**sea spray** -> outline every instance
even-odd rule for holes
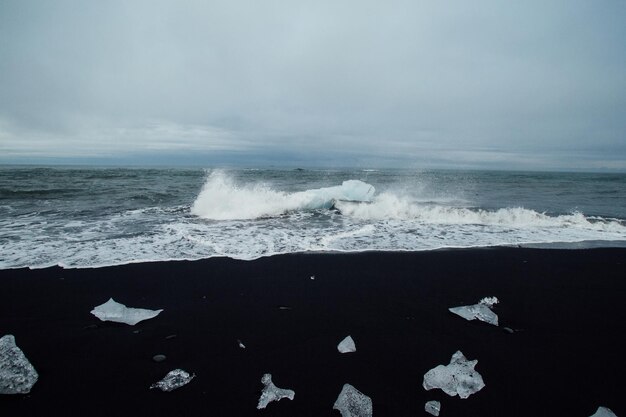
[[[328,209],[334,206],[337,201],[346,201],[366,202],[370,201],[374,194],[375,190],[373,186],[358,180],[351,180],[343,181],[341,185],[290,193],[273,190],[268,184],[263,183],[245,184],[241,185],[236,183],[221,170],[216,170],[210,173],[200,193],[191,208],[191,213],[205,219],[216,220],[242,220],[276,216],[292,211],[303,210]]]

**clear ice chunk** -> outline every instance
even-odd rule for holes
[[[348,336],[342,340],[338,345],[337,348],[340,353],[346,353],[355,352],[356,348],[355,343],[351,336]]]
[[[498,326],[498,316],[490,309],[500,301],[495,297],[485,297],[478,304],[449,308],[449,311],[469,321],[476,319],[494,325]]]
[[[439,416],[439,415],[441,408],[441,403],[438,401],[429,401],[425,403],[425,411],[430,414],[434,416]]]
[[[449,395],[454,396],[458,394],[460,398],[464,399],[477,392],[485,386],[482,377],[474,368],[478,360],[468,361],[461,351],[457,351],[452,357],[449,365],[440,365],[428,371],[424,376],[423,383],[423,387],[427,390],[439,388]]]
[[[372,417],[373,413],[372,401],[371,398],[362,393],[349,384],[344,384],[343,388],[333,406],[333,409],[339,410],[339,411],[343,417]]]
[[[608,408],[604,407],[599,407],[597,411],[591,416],[589,417],[617,417],[613,412],[613,411]]]
[[[281,400],[283,398],[287,398],[293,400],[295,393],[293,390],[277,388],[272,381],[272,374],[264,374],[261,381],[264,386],[256,409],[264,409],[270,402],[277,401]]]
[[[191,375],[187,372],[181,369],[176,369],[171,371],[161,380],[151,385],[150,389],[158,388],[163,391],[168,392],[181,387],[189,383],[195,376],[195,374]]]
[[[153,318],[163,311],[162,309],[156,310],[152,310],[137,308],[130,308],[117,302],[116,303],[111,297],[107,302],[94,308],[90,313],[97,317],[102,321],[109,321],[134,325],[141,321]]]
[[[38,379],[38,374],[19,347],[16,346],[14,335],[5,335],[0,340],[0,394],[28,394]]]

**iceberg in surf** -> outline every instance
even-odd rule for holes
[[[315,209],[316,208],[331,208],[336,201],[370,202],[375,192],[375,188],[371,185],[358,180],[348,180],[343,182],[341,186],[336,186],[310,190],[293,194],[302,198],[306,203],[303,208]]]
[[[372,401],[371,398],[362,393],[350,384],[344,384],[342,390],[332,408],[339,411],[343,417],[372,417],[373,413]]]
[[[348,353],[355,352],[356,348],[355,343],[351,336],[348,336],[342,340],[338,345],[337,348],[340,353]]]
[[[38,374],[19,347],[16,346],[14,335],[5,335],[0,340],[0,394],[28,394],[38,379]]]
[[[481,375],[474,369],[478,360],[468,361],[461,351],[457,351],[451,358],[450,364],[446,365],[440,365],[430,370],[424,375],[423,384],[424,389],[428,390],[440,388],[447,394],[451,396],[459,395],[460,398],[465,399],[482,389],[485,385]]]
[[[498,316],[492,311],[492,307],[500,301],[495,297],[485,297],[478,304],[457,307],[449,308],[449,311],[469,321],[476,319],[493,325],[498,326]]]
[[[153,318],[163,311],[162,309],[157,310],[153,310],[137,308],[130,308],[117,302],[116,303],[111,297],[107,302],[94,308],[91,313],[102,321],[109,321],[134,325],[141,321]]]
[[[287,398],[293,400],[295,393],[293,390],[277,388],[272,381],[272,374],[264,374],[261,381],[264,386],[256,409],[264,409],[270,402],[277,401],[281,400],[283,398]]]
[[[161,380],[151,385],[150,388],[151,389],[157,388],[163,391],[168,392],[181,387],[189,383],[195,376],[195,374],[191,375],[187,372],[181,369],[176,369],[171,371]]]
[[[425,403],[425,411],[430,414],[434,416],[439,416],[441,408],[441,403],[438,401],[429,401]]]
[[[613,412],[613,411],[605,407],[599,407],[597,411],[591,416],[589,417],[617,417]]]

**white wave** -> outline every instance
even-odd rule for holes
[[[520,228],[537,227],[572,228],[583,228],[593,230],[605,230],[626,233],[626,227],[616,220],[586,217],[580,212],[564,215],[552,216],[522,207],[504,208],[494,210],[476,209],[417,203],[413,200],[390,193],[382,193],[367,204],[338,201],[335,206],[345,215],[358,219],[375,221],[391,219],[398,220],[411,220],[421,224],[446,225],[481,225]]]
[[[191,213],[202,218],[213,220],[238,220],[277,216],[290,211],[329,208],[338,200],[363,201],[370,201],[374,194],[374,187],[361,181],[355,180],[344,181],[341,186],[314,189],[293,193],[289,193],[273,190],[269,185],[261,183],[240,185],[236,183],[222,171],[216,170],[209,175],[200,193],[191,207]]]

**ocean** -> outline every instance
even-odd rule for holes
[[[626,174],[608,174],[377,169],[227,169],[175,168],[167,169],[0,166],[0,269],[27,267],[40,268],[57,265],[67,268],[88,268],[147,261],[192,260],[219,256],[247,260],[284,253],[305,252],[419,251],[445,248],[503,246],[580,247],[626,247]]]

